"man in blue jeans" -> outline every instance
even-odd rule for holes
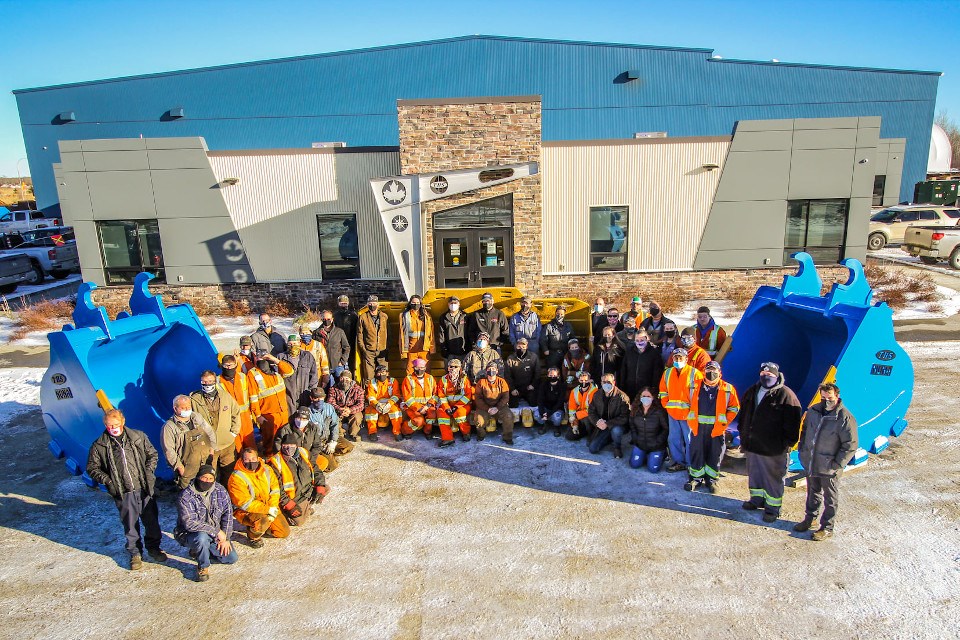
[[[601,376],[601,387],[594,396],[590,404],[588,416],[595,429],[594,434],[588,446],[591,453],[597,454],[608,444],[612,442],[614,446],[614,458],[622,458],[621,443],[628,424],[630,408],[630,401],[627,395],[616,386],[616,380],[614,374],[608,373]]]
[[[202,465],[193,483],[182,491],[178,500],[178,521],[173,535],[181,545],[187,547],[191,556],[197,560],[197,582],[209,580],[209,568],[212,556],[222,564],[231,564],[237,562],[238,556],[230,540],[233,529],[233,509],[227,490],[220,484],[215,482],[215,469],[210,465]]]

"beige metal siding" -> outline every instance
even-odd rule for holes
[[[668,143],[550,146],[543,147],[543,270],[545,274],[582,273],[589,271],[589,207],[600,205],[629,205],[628,271],[684,270],[692,268],[699,239],[707,219],[721,170],[707,171],[702,165],[710,163],[723,166],[730,141],[702,141],[680,142],[673,140]]]

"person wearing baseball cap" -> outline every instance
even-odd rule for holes
[[[776,362],[765,362],[760,365],[759,380],[744,393],[739,416],[739,432],[742,449],[746,454],[750,498],[741,505],[746,510],[764,509],[763,520],[768,523],[776,522],[780,514],[784,489],[783,481],[786,474],[790,451],[798,443],[803,409],[795,393],[785,385],[785,378]]]
[[[719,467],[725,444],[725,434],[727,427],[736,417],[740,409],[740,405],[736,390],[730,383],[722,380],[720,364],[711,360],[706,366],[703,378],[695,381],[691,399],[691,416],[687,421],[692,433],[690,445],[690,465],[688,469],[688,480],[683,489],[693,491],[697,485],[704,484],[708,492],[712,494],[716,493],[719,479]]]
[[[643,302],[641,296],[634,296],[631,301],[629,310],[623,313],[620,318],[620,324],[625,326],[627,318],[633,318],[638,328],[645,319],[645,314],[643,310]]]
[[[381,423],[385,425],[390,423],[395,441],[399,441],[407,437],[412,437],[412,430],[404,423],[399,405],[400,401],[400,385],[395,378],[389,376],[388,368],[384,363],[375,367],[375,378],[369,382],[366,389],[367,405],[365,409],[363,418],[367,428],[369,441],[379,441],[377,430]]]
[[[680,346],[673,351],[671,366],[666,368],[659,384],[659,397],[662,405],[667,412],[669,428],[668,445],[672,462],[666,471],[671,472],[683,471],[690,465],[689,446],[692,433],[688,423],[692,415],[692,390],[697,382],[703,379],[703,373],[688,364],[686,350]]]
[[[447,310],[440,318],[438,322],[437,341],[441,354],[448,363],[451,358],[463,360],[469,350],[467,339],[467,324],[468,316],[461,308],[461,301],[456,295],[448,297]]]
[[[361,379],[364,383],[374,379],[376,365],[381,364],[387,365],[388,325],[389,321],[386,313],[379,309],[379,298],[375,295],[369,295],[367,301],[366,312],[360,316],[358,323],[356,343],[361,362]]]
[[[356,344],[359,318],[356,310],[352,309],[349,297],[345,295],[339,295],[337,302],[337,309],[332,313],[333,325],[342,330],[345,335],[348,346],[348,352],[346,356],[345,368],[354,371],[355,366]],[[331,385],[335,384],[340,371],[334,371],[331,380]],[[339,363],[331,361],[331,367],[336,368]],[[331,312],[325,311],[324,316]],[[329,329],[330,325],[324,324]],[[330,350],[328,345],[328,356]]]

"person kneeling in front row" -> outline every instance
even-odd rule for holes
[[[276,472],[259,457],[255,449],[245,448],[241,453],[241,457],[229,479],[227,489],[234,507],[234,515],[239,523],[246,527],[250,547],[261,548],[263,544],[262,537],[266,534],[276,538],[286,538],[290,532],[290,527],[279,507],[280,499],[280,486]]]
[[[183,546],[188,548],[190,556],[197,561],[197,582],[209,580],[209,569],[212,557],[222,564],[234,564],[238,559],[238,555],[230,540],[233,532],[233,517],[231,501],[224,486],[215,481],[215,468],[211,465],[202,465],[194,482],[181,492],[178,501],[178,520],[173,534],[175,539]]]
[[[649,387],[643,387],[631,407],[630,430],[624,437],[623,449],[630,451],[629,465],[633,468],[639,468],[645,464],[650,472],[657,473],[662,469],[667,448],[669,428],[666,412],[659,403],[654,391]]]

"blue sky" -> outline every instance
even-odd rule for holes
[[[960,122],[960,57],[948,27],[948,14],[960,7],[956,0],[808,0],[804,2],[728,0],[593,1],[541,0],[394,1],[218,0],[0,0],[0,15],[5,17],[3,69],[0,85],[0,175],[16,175],[18,162],[25,154],[13,90],[46,85],[473,34],[483,34],[710,48],[723,57],[843,65],[941,71],[938,106]],[[25,160],[19,170],[27,172]]]

